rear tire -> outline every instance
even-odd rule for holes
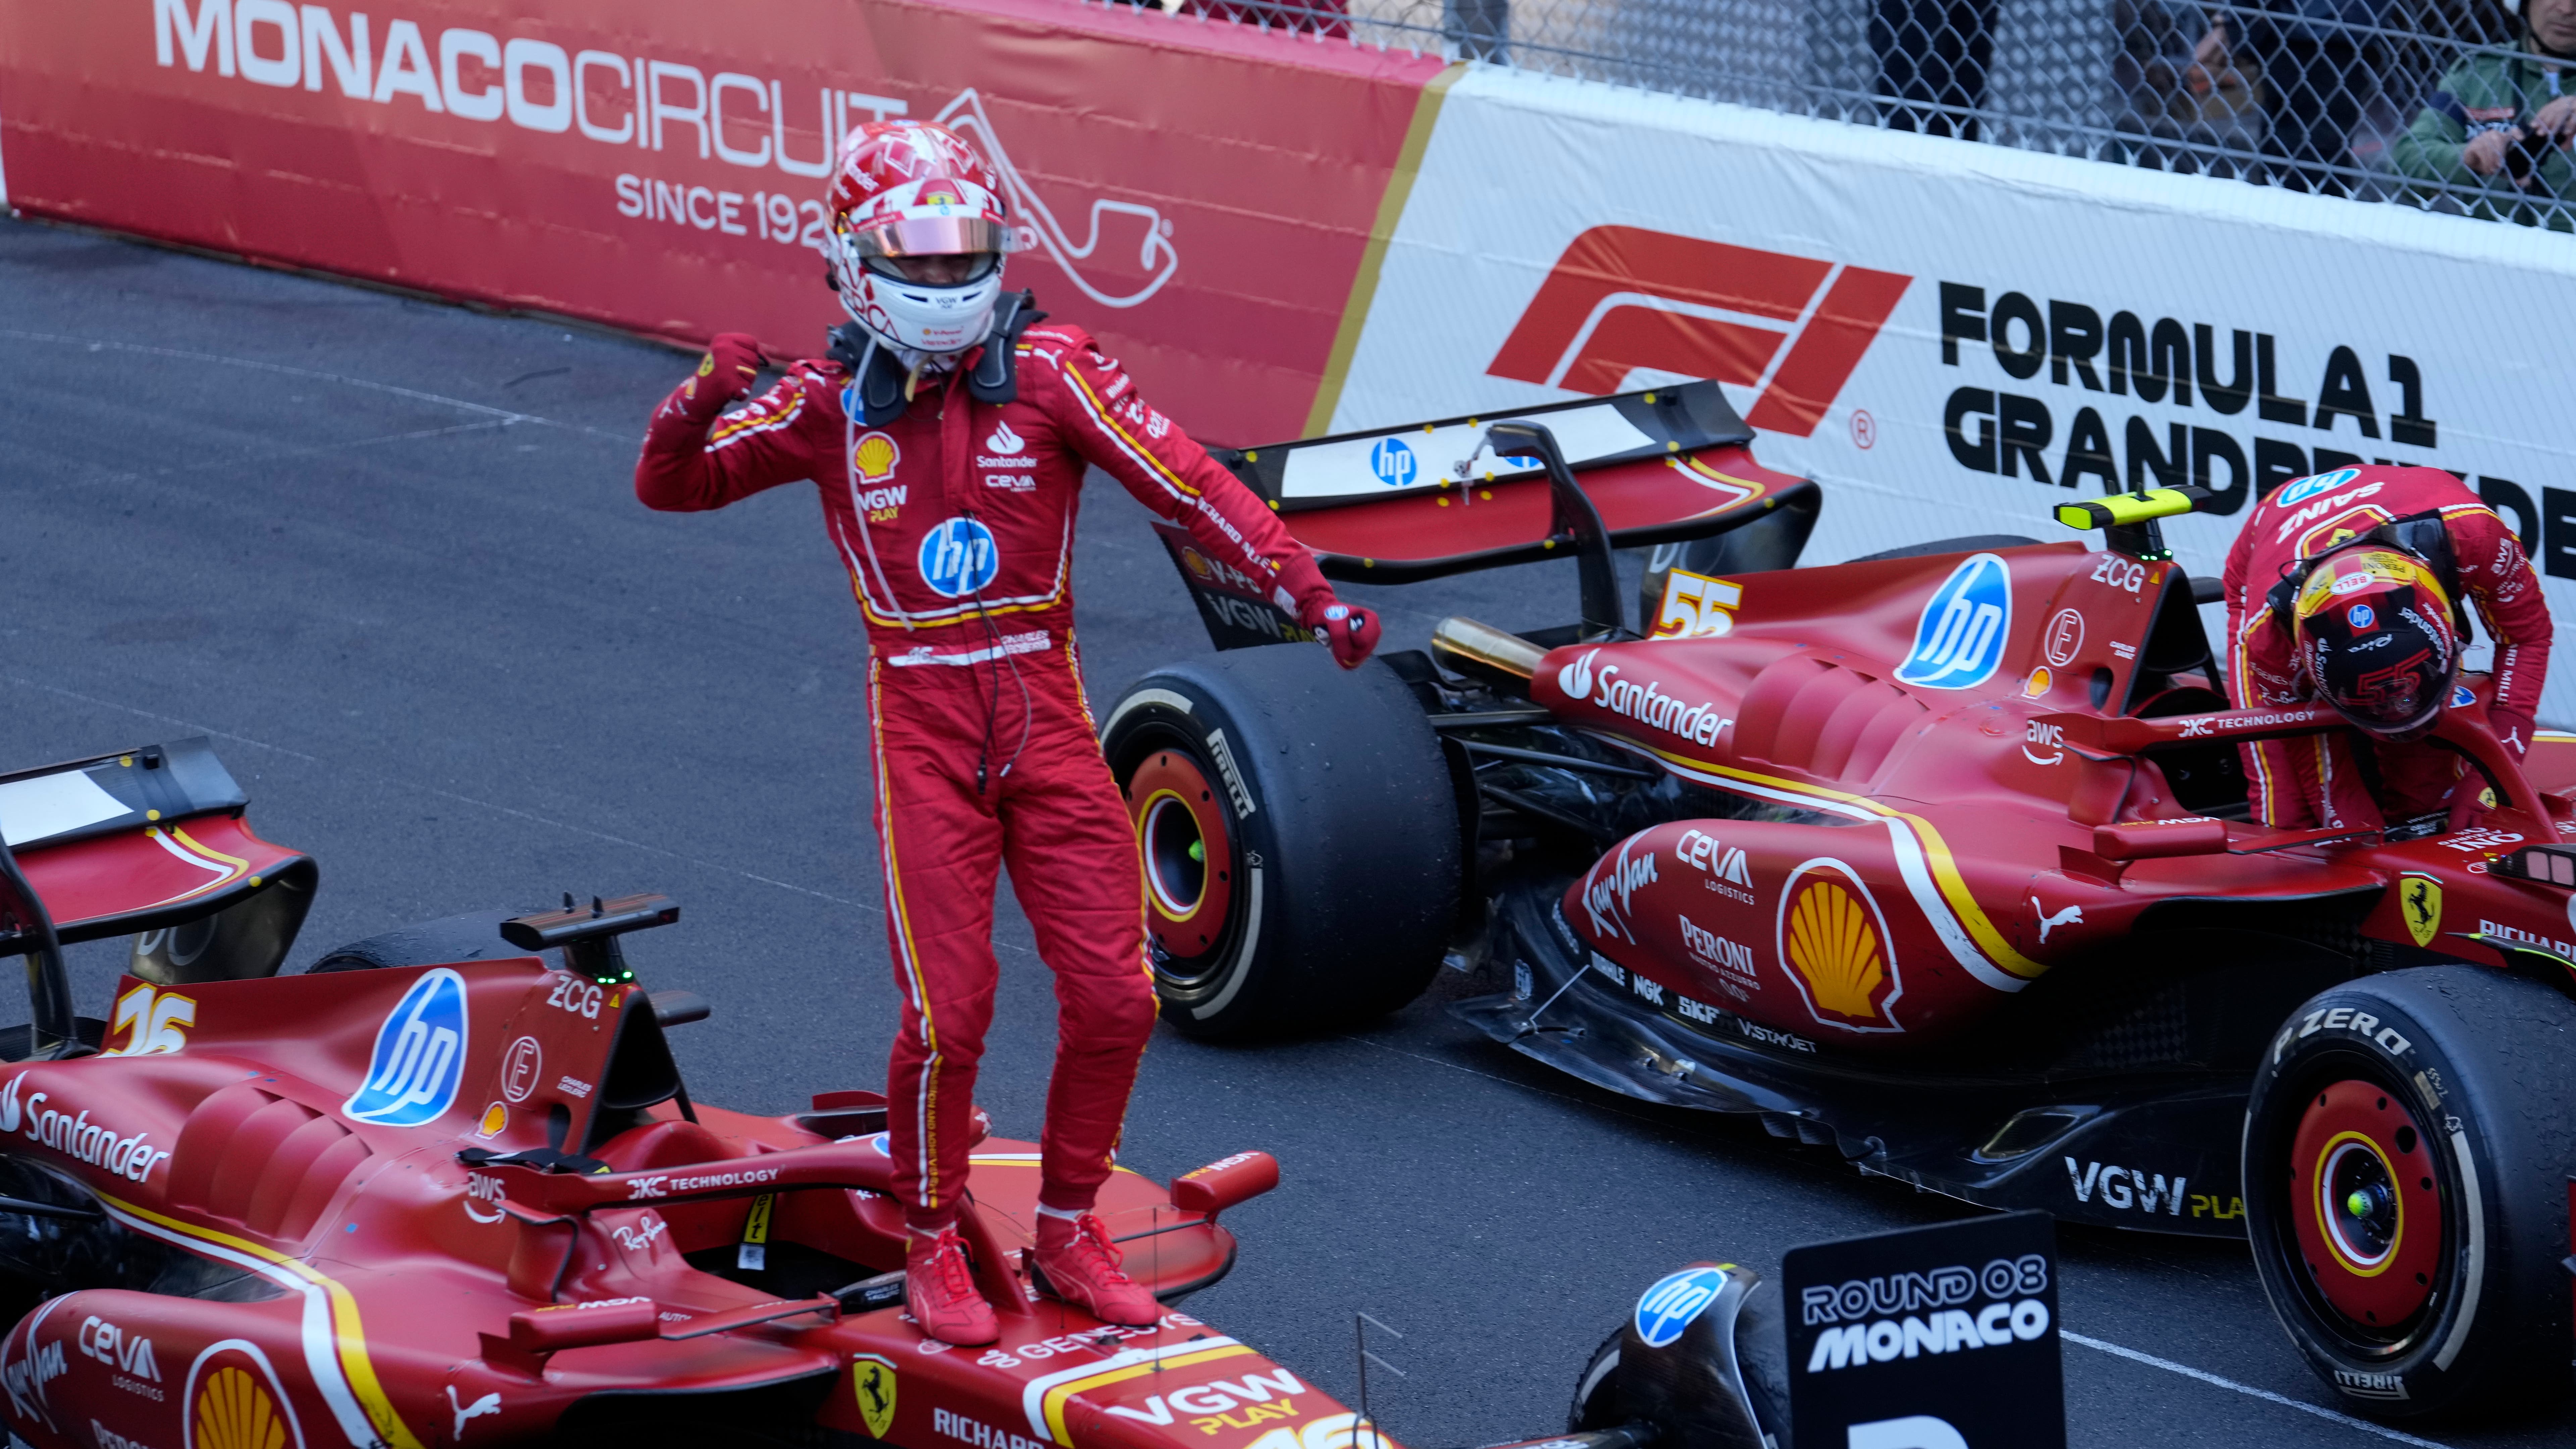
[[[1381,661],[1345,674],[1321,650],[1273,647],[1158,669],[1126,690],[1108,716],[1102,747],[1138,827],[1147,883],[1147,925],[1163,1019],[1188,1036],[1216,1039],[1279,1033],[1365,1019],[1402,1006],[1420,993],[1440,961],[1457,908],[1462,872],[1458,807],[1443,750],[1409,688]]]
[[[2350,982],[2312,998],[2285,1024],[2258,1070],[2248,1109],[2243,1168],[2249,1235],[2265,1294],[2293,1342],[2354,1411],[2392,1420],[2549,1401],[2569,1384],[2568,1173],[2576,1167],[2576,1005],[2550,986],[2485,967],[2457,965],[2403,970]]]
[[[306,969],[306,974],[448,964],[478,960],[511,958],[530,954],[504,942],[499,933],[500,923],[524,912],[495,910],[453,916],[407,926],[337,948]]]
[[[1618,1390],[1618,1369],[1625,1327],[1613,1330],[1588,1359],[1574,1389],[1567,1422],[1567,1433],[1579,1433],[1617,1428],[1629,1422]]]

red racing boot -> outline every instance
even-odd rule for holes
[[[1057,1296],[1082,1308],[1106,1323],[1146,1328],[1159,1322],[1162,1310],[1154,1297],[1121,1270],[1122,1254],[1108,1239],[1097,1216],[1087,1213],[1063,1218],[1041,1207],[1036,1244],[1036,1264]]]
[[[975,1287],[963,1241],[953,1227],[931,1234],[915,1228],[908,1236],[905,1286],[908,1311],[918,1327],[927,1336],[955,1346],[981,1346],[998,1342],[997,1316]]]

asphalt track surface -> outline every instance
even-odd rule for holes
[[[717,1011],[673,1040],[698,1099],[775,1114],[824,1089],[880,1085],[895,1009],[867,811],[859,622],[807,488],[783,487],[717,515],[657,516],[634,503],[629,476],[644,418],[688,360],[653,346],[5,220],[0,225],[0,768],[206,732],[250,793],[261,833],[315,854],[325,882],[289,971],[337,943],[440,914],[650,888],[682,900],[685,920],[631,946],[646,981],[700,991]],[[1244,1242],[1240,1266],[1190,1308],[1348,1400],[1355,1388],[1351,1314],[1361,1309],[1406,1335],[1378,1347],[1406,1376],[1372,1375],[1373,1406],[1391,1434],[1424,1449],[1553,1433],[1582,1359],[1656,1276],[1697,1258],[1774,1268],[1789,1246],[1970,1214],[1739,1122],[1651,1108],[1597,1091],[1494,1046],[1447,1015],[1443,1000],[1492,988],[1445,971],[1426,1000],[1364,1029],[1265,1047],[1207,1048],[1158,1029],[1129,1117],[1125,1163],[1160,1179],[1249,1146],[1279,1155],[1286,1185],[1227,1217]],[[2060,1236],[2069,1439],[2073,1445],[2565,1445],[2576,1415],[2396,1435],[2341,1418],[2271,1319],[2241,1245],[2071,1229]],[[1207,642],[1139,507],[1095,474],[1076,564],[1079,632],[1094,700]],[[980,1096],[1005,1135],[1035,1137],[1052,1043],[1051,983],[1006,892],[995,938],[1006,969]],[[1528,628],[1571,615],[1569,567],[1356,593],[1386,613],[1392,647],[1413,647],[1449,611]],[[74,952],[80,1009],[103,1014],[121,950],[101,943]]]

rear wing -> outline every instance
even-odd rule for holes
[[[1811,481],[1760,467],[1747,451],[1753,435],[1712,381],[1696,381],[1619,395],[1214,453],[1314,555],[1325,576],[1341,582],[1404,583],[1567,556],[1579,544],[1569,523],[1590,511],[1613,548],[1677,542],[1725,533],[1786,508],[1814,511],[1820,495]],[[1292,622],[1267,602],[1257,581],[1235,578],[1195,548],[1182,528],[1159,529],[1220,650],[1303,638]],[[1534,425],[1547,431],[1588,510],[1565,499],[1538,453],[1497,451],[1488,432],[1509,424]]]
[[[0,775],[0,956],[28,955],[36,1015],[33,1049],[42,1052],[75,1045],[69,993],[59,950],[65,944],[173,927],[211,917],[270,892],[266,929],[256,932],[257,948],[236,947],[228,974],[261,975],[273,972],[301,922],[317,870],[308,856],[257,838],[242,818],[248,799],[203,736]],[[17,1060],[28,1054],[0,1042],[0,1054]]]

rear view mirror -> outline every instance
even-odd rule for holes
[[[1176,1207],[1214,1219],[1221,1211],[1275,1188],[1281,1179],[1277,1159],[1264,1151],[1242,1152],[1182,1175],[1171,1184],[1171,1200]]]

